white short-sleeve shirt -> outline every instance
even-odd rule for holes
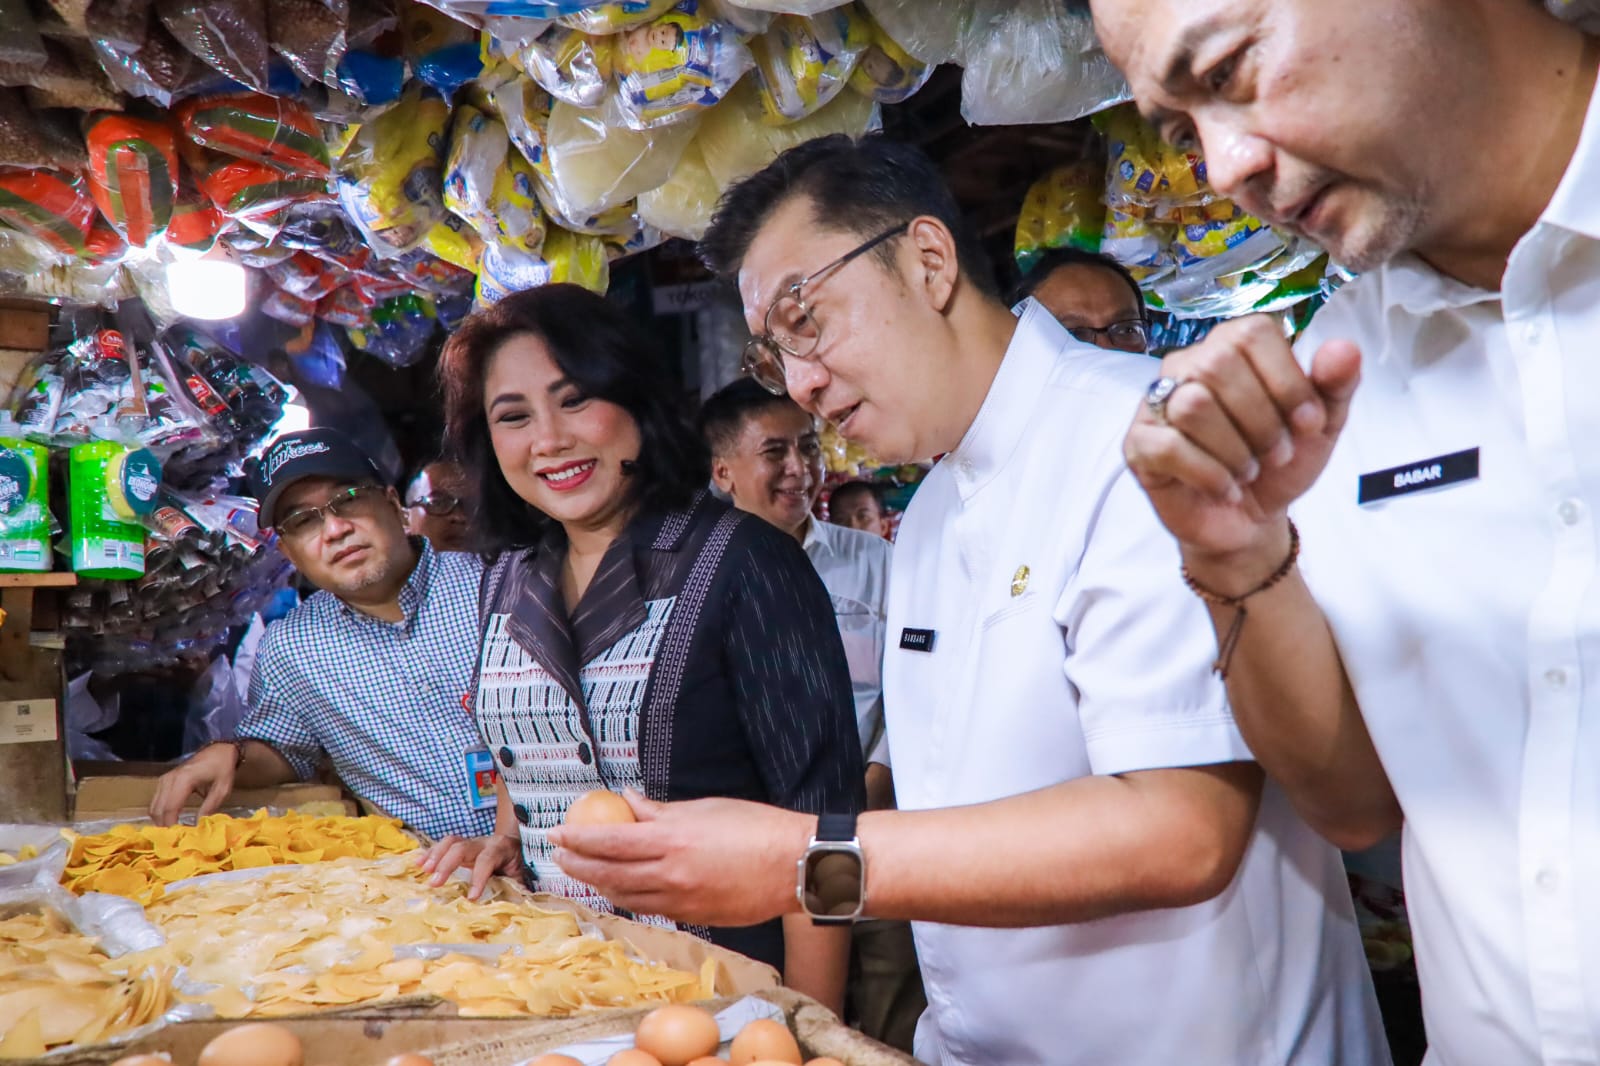
[[[888,540],[870,533],[812,519],[809,523],[802,545],[830,594],[849,666],[858,726],[865,761],[888,764],[887,746],[884,738],[882,700],[882,666],[886,625],[885,612],[892,549]]]
[[[1078,343],[1037,304],[1029,303],[981,410],[963,441],[920,485],[895,543],[884,683],[889,740],[900,807],[914,809],[983,802],[1086,776],[1250,759],[1211,667],[1215,640],[1204,608],[1180,583],[1177,550],[1122,461],[1121,441],[1155,362]],[[917,1056],[934,1064],[1086,1066],[1197,1063],[1233,1066],[1365,1066],[1389,1061],[1339,856],[1293,815],[1281,794],[1269,786],[1241,871],[1226,892],[1205,904],[1048,928],[1003,931],[916,923],[917,947],[931,1007],[918,1034]],[[983,841],[952,843],[951,862],[984,861]],[[1071,827],[1040,825],[1041,835]]]
[[[1576,153],[1552,202],[1512,254],[1500,294],[1478,290],[1444,277],[1408,256],[1347,285],[1317,316],[1298,349],[1304,361],[1328,338],[1353,339],[1363,350],[1362,381],[1329,466],[1293,511],[1303,534],[1301,570],[1331,626],[1373,740],[1405,814],[1404,879],[1434,1066],[1600,1065],[1600,524],[1600,102],[1595,97]],[[1372,502],[1358,502],[1364,475]]]

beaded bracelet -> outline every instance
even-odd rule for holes
[[[1275,571],[1255,587],[1240,595],[1226,596],[1216,593],[1197,582],[1184,565],[1181,571],[1183,581],[1192,592],[1207,603],[1215,606],[1236,608],[1236,612],[1219,646],[1218,656],[1213,665],[1214,672],[1225,681],[1247,612],[1245,600],[1270,589],[1281,582],[1295,566],[1300,548],[1300,539],[1297,526],[1289,519],[1290,545],[1286,558]]]

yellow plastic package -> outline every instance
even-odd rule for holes
[[[549,163],[547,150],[549,119],[553,100],[546,90],[526,78],[516,78],[497,85],[488,92],[488,102],[505,127],[512,144],[535,169],[548,175]]]
[[[851,4],[807,18],[799,15],[779,15],[768,32],[754,39],[750,45],[755,61],[762,104],[768,123],[784,124],[812,114],[833,99],[845,85],[860,58],[872,42],[870,29]]]
[[[854,92],[839,94],[832,102],[809,116],[784,126],[766,124],[758,90],[749,79],[736,88],[723,103],[709,111],[702,122],[698,140],[705,162],[719,189],[725,191],[731,184],[762,169],[786,149],[812,139],[837,132],[857,137],[873,126],[879,111],[875,102]]]
[[[738,34],[711,17],[698,0],[682,0],[655,20],[626,31],[618,37],[614,65],[619,92],[618,103],[624,119],[631,128],[644,129],[670,122],[689,112],[713,106],[724,98],[753,62]]]
[[[1018,218],[1014,246],[1016,261],[1025,274],[1044,251],[1054,248],[1073,247],[1088,251],[1099,251],[1105,225],[1106,209],[1102,198],[1104,166],[1097,160],[1063,165],[1048,172],[1035,181],[1026,194]]]
[[[609,256],[606,243],[602,238],[553,228],[546,240],[545,257],[551,268],[551,281],[575,283],[602,295],[609,287]]]
[[[509,294],[549,283],[552,277],[552,268],[543,258],[530,255],[513,247],[492,243],[485,246],[474,288],[474,305],[480,309],[492,305]],[[563,232],[558,229],[551,229],[552,233]]]
[[[1094,123],[1108,141],[1106,204],[1128,215],[1146,217],[1159,222],[1182,221],[1186,210],[1202,209],[1215,195],[1204,181],[1204,165],[1199,156],[1166,144],[1130,104],[1110,109],[1095,116]]]
[[[449,214],[427,232],[423,246],[433,255],[462,269],[476,274],[479,270],[484,248],[484,244],[472,227],[463,219],[453,214]]]
[[[870,43],[862,54],[848,82],[851,88],[882,103],[891,104],[901,103],[920,89],[931,76],[935,66],[918,59],[899,44],[863,8],[858,15],[866,25],[870,36]]]
[[[520,152],[512,150],[504,124],[466,104],[456,109],[443,189],[445,207],[470,224],[483,241],[510,243],[536,256],[544,239],[544,225],[534,188],[534,171]]]
[[[1170,248],[1174,235],[1174,227],[1124,212],[1108,205],[1100,251],[1123,264],[1138,281],[1145,283],[1171,270]]]
[[[562,17],[556,21],[565,26],[592,35],[607,35],[619,33],[653,20],[672,8],[678,0],[620,0],[616,2],[601,3]]]
[[[580,107],[595,107],[602,101],[613,74],[616,38],[596,36],[558,25],[553,25],[529,44],[520,56],[523,69],[555,99]]]
[[[720,196],[720,189],[708,166],[698,138],[685,151],[667,182],[653,190],[640,194],[637,202],[639,219],[644,223],[670,236],[699,241],[703,237]]]
[[[558,100],[552,108],[548,137],[551,180],[568,217],[598,215],[664,183],[695,133],[698,116],[647,131],[635,131],[610,120],[612,116],[599,110],[584,110]]]
[[[339,161],[338,198],[352,219],[367,237],[375,254],[387,258],[414,249],[445,214],[442,193],[443,152],[449,113],[445,101],[414,86],[394,106],[362,125]]]

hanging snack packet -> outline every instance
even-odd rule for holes
[[[1042,253],[1050,249],[1070,247],[1092,252],[1099,250],[1105,226],[1106,209],[1102,199],[1104,165],[1097,160],[1062,165],[1048,172],[1035,181],[1026,194],[1019,214],[1013,251],[1018,265],[1025,274]]]
[[[432,301],[420,294],[406,293],[387,300],[374,309],[371,327],[348,331],[352,341],[357,347],[397,368],[412,365],[425,355],[437,321]]]
[[[551,265],[544,260],[513,248],[490,244],[485,247],[474,290],[476,308],[491,306],[507,295],[549,283],[553,273]],[[550,244],[554,234],[566,232],[558,229],[552,229],[546,238],[546,245]]]
[[[82,254],[97,215],[87,182],[82,176],[48,171],[0,168],[0,222],[40,241],[52,252],[64,258],[71,258]]]
[[[197,143],[226,155],[266,163],[292,174],[326,178],[331,172],[328,150],[316,120],[307,107],[294,101],[255,93],[235,93],[187,100],[176,111],[184,132]]]
[[[256,0],[156,0],[155,8],[166,28],[193,54],[213,69],[253,89],[267,92],[270,51],[267,32],[265,5]]]
[[[143,248],[167,229],[178,193],[178,159],[176,141],[172,128],[164,123],[100,111],[85,119],[85,129],[90,158],[89,174],[92,193],[103,215],[131,245]]]
[[[167,244],[202,253],[211,250],[227,223],[213,203],[201,195],[191,180],[185,176],[180,178],[179,192],[165,237]]]
[[[651,21],[673,7],[677,0],[619,0],[619,2],[606,2],[593,5],[581,11],[561,17],[558,21],[563,25],[591,35],[609,35],[618,33]]]
[[[46,443],[50,441],[65,394],[65,384],[60,365],[55,355],[36,365],[29,371],[29,375],[16,391],[12,400],[14,420],[22,427],[27,440]]]
[[[915,57],[897,42],[863,9],[858,9],[857,15],[867,26],[871,42],[862,54],[849,79],[850,88],[881,103],[900,104],[922,88],[932,74],[936,66]]]
[[[445,214],[442,196],[442,177],[448,108],[443,99],[413,87],[392,107],[362,126],[339,161],[338,195],[347,212],[367,236],[380,259],[414,249]]]
[[[438,223],[427,233],[422,246],[435,256],[463,270],[476,274],[479,270],[485,244],[468,222],[452,213]]]
[[[98,36],[91,39],[95,57],[115,87],[129,95],[151,98],[158,106],[169,107],[175,94],[191,83],[195,75],[205,68],[158,22],[151,21],[144,42],[135,48],[121,48]]]
[[[797,15],[782,15],[775,19],[771,30],[750,42],[754,56],[761,98],[767,121],[779,125],[802,118],[824,106],[844,87],[861,56],[872,40],[869,28],[850,4],[808,18]]]
[[[549,132],[550,167],[554,186],[569,209],[566,215],[597,215],[665,182],[695,132],[696,121],[679,122],[647,131],[635,131],[611,121],[604,112],[580,109],[558,101],[552,110]]]
[[[417,3],[402,6],[400,16],[401,31],[405,40],[405,53],[417,78],[447,99],[463,84],[479,76],[483,69],[478,31],[429,6]]]
[[[316,303],[269,285],[271,291],[259,305],[262,313],[270,317],[294,326],[303,327],[312,321],[316,312]]]
[[[368,299],[355,286],[345,285],[319,299],[316,310],[316,317],[332,324],[362,330],[370,325],[375,302]]]
[[[752,65],[750,55],[737,33],[710,17],[699,0],[683,0],[654,20],[623,32],[618,39],[615,62],[621,113],[630,128],[645,129],[672,121],[678,116],[717,104]]]
[[[1148,218],[1127,214],[1108,205],[1100,251],[1121,263],[1142,284],[1166,273],[1171,269],[1170,247],[1174,234],[1174,227],[1169,224],[1151,222]]]
[[[698,139],[688,146],[666,183],[653,190],[640,194],[637,201],[637,210],[641,222],[670,236],[698,241],[703,237],[720,196],[720,190],[709,169]]]
[[[554,98],[581,107],[594,107],[600,103],[612,76],[614,56],[614,39],[590,35],[555,24],[533,40],[521,55],[522,65],[529,75]]]
[[[609,287],[609,256],[605,241],[598,237],[561,230],[552,230],[546,240],[545,257],[551,268],[551,282],[577,284],[603,295]]]
[[[266,0],[270,41],[273,51],[284,58],[301,78],[308,83],[337,84],[337,68],[347,50],[348,0]]]

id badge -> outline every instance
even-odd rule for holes
[[[493,809],[497,802],[496,786],[498,774],[492,755],[486,747],[463,752],[467,798],[470,806],[473,810]]]

